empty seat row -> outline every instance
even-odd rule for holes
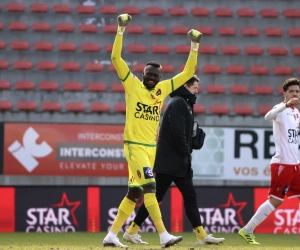
[[[9,45],[11,50],[25,51],[30,49],[30,44],[26,41],[12,41]],[[50,51],[54,50],[54,45],[50,42],[42,41],[38,41],[33,44],[34,50],[41,51]],[[241,50],[239,46],[231,45],[225,45],[220,48],[222,54],[229,55],[237,55],[241,54]],[[62,42],[57,44],[57,50],[60,51],[70,52],[74,52],[78,49],[76,44],[72,42]],[[267,50],[268,54],[278,56],[284,56],[288,54],[288,50],[282,46],[270,46]],[[157,44],[151,46],[151,52],[159,54],[167,54],[171,52],[171,48],[166,44]],[[131,53],[147,53],[148,49],[146,45],[142,44],[130,44],[128,47],[128,51]],[[259,46],[246,46],[244,49],[245,54],[250,55],[260,55],[264,54],[264,49]],[[85,43],[80,46],[82,51],[87,52],[99,52],[101,48],[99,44],[95,43]],[[201,45],[198,51],[202,54],[217,54],[217,48],[212,45]],[[177,54],[188,54],[190,51],[190,45],[183,44],[185,45],[176,45],[174,48],[174,52]],[[300,45],[295,47],[291,48],[291,53],[296,56],[300,56]],[[106,44],[104,49],[108,52],[111,52],[113,44]],[[4,41],[0,41],[0,50],[5,49],[6,45]],[[124,50],[124,46],[122,49]]]
[[[41,61],[37,63],[37,69],[45,71],[55,71],[59,69],[56,63],[51,61]],[[247,74],[245,67],[241,65],[227,65],[225,69],[227,74],[238,75]],[[60,68],[61,70],[68,71],[81,71],[81,67],[80,62],[70,61],[68,62],[62,62]],[[257,65],[255,66],[250,66],[249,73],[255,75],[270,75],[269,67],[262,65]],[[222,69],[220,65],[214,64],[207,64],[202,67],[202,72],[208,74],[222,74]],[[273,73],[276,75],[292,75],[295,71],[289,66],[285,66],[281,65],[273,67]],[[27,60],[23,60],[21,61],[15,61],[13,64],[13,69],[22,70],[31,70],[34,68],[32,62]],[[85,71],[96,72],[100,72],[104,71],[104,65],[100,63],[90,62],[85,64],[84,69]],[[162,73],[173,73],[176,71],[174,65],[166,63],[167,64],[162,64]],[[132,66],[132,72],[138,72],[142,73],[144,69],[145,65],[144,63],[137,63]],[[9,63],[4,60],[0,60],[0,69],[9,69]],[[113,65],[109,63],[108,71],[114,72],[116,71]],[[185,65],[182,64],[178,67],[178,71],[182,71]],[[296,73],[300,74],[300,68],[299,66]],[[197,74],[199,72],[199,68],[195,68]]]
[[[34,82],[29,80],[20,80],[15,82],[14,87],[15,90],[20,90],[27,91],[36,89],[36,86]],[[38,89],[42,91],[59,91],[60,89],[59,84],[54,81],[43,81],[38,84]],[[245,95],[250,94],[250,90],[247,85],[239,84],[231,85],[229,89],[229,93],[232,94]],[[223,94],[227,92],[225,86],[221,84],[207,84],[205,88],[206,92],[212,94]],[[87,91],[92,92],[104,92],[108,91],[106,83],[97,82],[87,83]],[[272,87],[268,85],[254,85],[253,88],[253,93],[261,95],[273,95],[274,93]],[[84,91],[84,85],[80,82],[65,82],[62,87],[62,91]],[[118,93],[124,93],[124,88],[121,83],[112,83],[110,86],[110,91]],[[10,82],[6,80],[0,80],[0,90],[10,90],[12,87]],[[283,90],[280,85],[277,89],[277,94],[282,94]],[[202,88],[203,87],[199,86],[198,91],[199,93],[202,92]]]
[[[222,7],[218,7],[213,10],[214,15],[218,17],[232,17],[234,13],[233,9]],[[34,13],[46,13],[50,11],[48,5],[41,3],[34,3],[29,6],[29,10]],[[272,8],[260,9],[259,14],[260,16],[266,18],[277,18],[279,15],[279,10]],[[55,4],[52,8],[53,13],[72,13],[73,9],[71,5],[65,4]],[[145,13],[150,16],[160,16],[164,15],[165,11],[164,9],[158,6],[145,7]],[[169,7],[168,10],[168,14],[172,16],[184,16],[189,14],[189,12],[186,8],[182,7]],[[5,9],[10,12],[22,12],[26,11],[26,6],[21,3],[17,3],[13,2],[7,4]],[[236,12],[239,17],[256,17],[256,11],[251,8],[239,8]],[[206,8],[202,7],[195,7],[190,10],[190,14],[194,16],[210,16],[210,10]],[[77,5],[75,9],[77,13],[82,14],[94,14],[96,11],[94,6]],[[119,11],[117,7],[113,5],[104,5],[99,8],[100,13],[105,14],[118,14]],[[122,8],[122,13],[127,13],[131,15],[140,15],[143,11],[137,6],[131,6],[129,5]],[[300,10],[294,9],[289,8],[282,11],[283,16],[287,18],[300,18]]]
[[[54,71],[58,69],[58,65],[54,62],[50,61],[41,61],[37,63],[37,69],[47,71]],[[81,67],[80,63],[72,61],[68,61],[70,62],[62,62],[59,68],[65,71],[80,71]],[[32,62],[27,60],[23,60],[21,61],[15,61],[13,64],[13,69],[22,70],[32,70],[34,67]],[[84,65],[84,69],[85,71],[96,72],[100,72],[104,70],[104,66],[100,63],[89,62]],[[7,69],[9,68],[9,64],[8,62],[4,60],[0,60],[0,69]]]
[[[31,25],[32,30],[36,32],[49,32],[53,29],[50,24],[46,22],[38,22]],[[70,23],[59,23],[55,25],[55,30],[58,32],[62,32],[71,33],[75,32],[75,28],[74,24]],[[278,27],[266,27],[263,31],[266,36],[275,37],[279,37],[285,35],[282,29]],[[227,26],[222,26],[224,27],[219,27],[217,31],[220,36],[237,36],[237,31],[235,27]],[[28,30],[28,25],[24,22],[10,22],[8,25],[8,29],[11,31],[24,31]],[[168,33],[166,26],[160,25],[153,25],[148,28],[148,32],[151,34],[163,35]],[[250,27],[243,27],[241,30],[241,34],[244,36],[260,36],[260,30],[256,27],[248,26]],[[93,24],[80,24],[79,27],[79,31],[83,33],[97,33],[98,29],[97,25]],[[131,25],[127,27],[126,32],[133,34],[143,34],[145,31],[143,25]],[[177,35],[186,35],[190,28],[187,26],[173,26],[171,29],[172,34]],[[215,30],[210,26],[198,26],[194,28],[201,32],[205,35],[213,35]],[[102,33],[116,33],[117,29],[117,24],[108,24],[102,26]],[[300,37],[300,27],[292,27],[287,30],[287,34],[292,37]],[[0,23],[0,29],[1,31],[4,27],[3,23]]]
[[[36,112],[36,111],[49,112],[58,112],[62,111],[62,104],[58,102],[54,101],[44,102],[39,106],[36,102],[32,101],[19,101],[16,106],[17,111]],[[98,102],[90,103],[88,110],[85,104],[81,102],[68,102],[65,106],[65,111],[70,112],[87,112],[110,113],[110,104],[102,102]],[[223,104],[214,104],[209,107],[209,110],[206,110],[205,106],[198,104],[194,104],[194,110],[195,114],[201,114],[208,113],[216,115],[227,115],[231,113],[230,109],[227,105]],[[235,105],[232,110],[235,115],[254,115],[254,109],[249,105]],[[14,107],[13,106],[12,102],[5,100],[0,100],[0,111],[12,111]],[[126,103],[116,103],[113,107],[113,112],[126,114]],[[260,115],[264,115],[273,108],[271,106],[259,106],[257,109],[257,113]],[[167,105],[163,105],[162,112],[163,113]]]
[[[39,108],[37,103],[33,101],[21,101],[17,103],[16,108],[19,111],[38,111]],[[52,101],[48,101],[50,102],[43,102],[40,107],[41,111],[56,112],[62,111],[62,105],[58,102]],[[65,110],[68,112],[83,112],[87,111],[86,108],[85,104],[81,102],[68,102],[65,106]],[[96,112],[105,113],[110,111],[110,107],[107,103],[99,102],[93,102],[95,103],[91,103],[89,108],[91,112]],[[0,111],[9,111],[13,110],[13,104],[9,101],[5,100],[1,100],[0,103]]]

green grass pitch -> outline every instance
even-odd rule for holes
[[[0,233],[0,250],[74,250],[103,250],[102,241],[106,234],[107,233],[60,233],[56,234],[38,233]],[[249,245],[241,238],[236,234],[215,234],[216,237],[225,237],[226,239],[225,243],[217,246],[211,245],[196,245],[196,239],[194,233],[182,233],[184,240],[179,244],[170,249],[185,250],[210,250],[219,249],[244,250],[242,249],[253,250],[275,250],[279,249],[286,250],[291,250],[300,249],[300,235],[284,235],[262,234],[257,234],[256,237],[257,241],[261,243],[261,245]],[[130,249],[143,249],[148,250],[157,249],[161,249],[158,236],[156,233],[143,233],[141,238],[145,241],[149,241],[150,245],[133,245],[128,243]],[[122,237],[122,233],[119,234],[120,241],[124,243]],[[104,248],[108,250],[113,248]]]

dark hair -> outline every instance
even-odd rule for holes
[[[290,78],[286,80],[285,80],[282,87],[283,87],[283,91],[286,92],[289,86],[298,85],[300,88],[300,80],[296,78]]]
[[[188,80],[185,84],[187,84],[188,87],[192,86],[196,80],[198,83],[200,80],[197,75],[194,75],[193,77]]]
[[[161,70],[162,66],[160,64],[154,61],[151,61],[147,63],[146,66],[150,65],[151,66],[158,68],[160,68]]]

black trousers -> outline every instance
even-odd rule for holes
[[[164,174],[156,174],[156,197],[158,202],[161,202],[169,187],[173,181],[180,191],[183,197],[185,212],[194,229],[195,228],[202,225],[197,203],[197,198],[194,186],[193,185],[192,178],[188,177],[176,177]],[[137,214],[134,220],[134,224],[135,223],[139,226],[146,220],[149,215],[148,211],[143,203],[139,209]]]

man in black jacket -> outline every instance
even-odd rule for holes
[[[195,75],[170,95],[172,97],[167,106],[160,129],[153,172],[156,173],[156,195],[158,202],[162,201],[164,196],[173,181],[182,194],[184,202],[185,212],[195,231],[197,239],[197,244],[217,244],[221,243],[226,239],[212,237],[212,235],[207,235],[203,228],[198,209],[196,193],[192,181],[193,175],[191,165],[192,141],[193,136],[194,114],[193,106],[196,100],[196,95],[198,92],[198,86],[199,78]],[[130,227],[123,235],[123,239],[134,244],[148,244],[140,239],[142,238],[138,233],[139,228],[149,215],[143,203]]]

